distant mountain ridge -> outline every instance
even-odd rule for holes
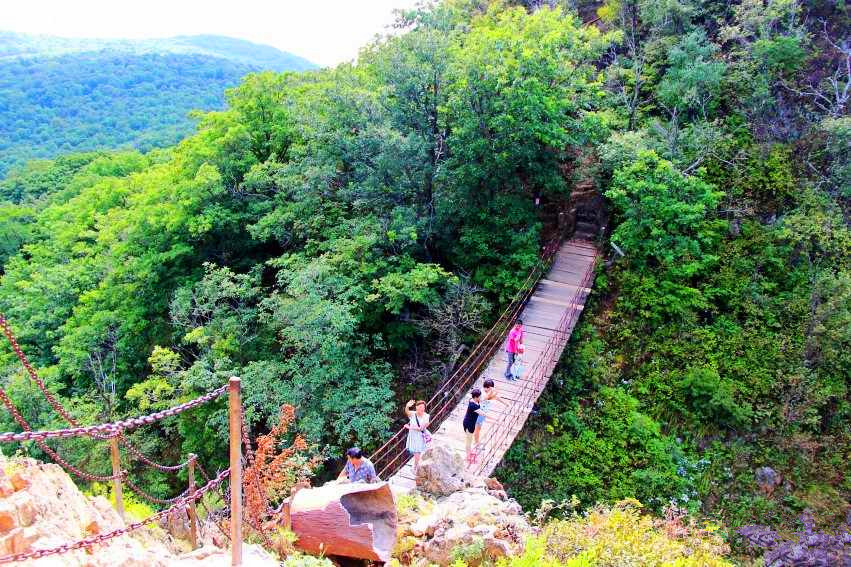
[[[169,38],[132,40],[128,39],[69,38],[55,36],[26,34],[4,31],[0,31],[0,63],[9,59],[54,57],[91,52],[118,52],[132,54],[195,54],[219,57],[265,70],[282,71],[303,71],[319,68],[315,64],[306,59],[270,46],[225,36],[213,35],[178,36]]]
[[[78,39],[0,32],[0,180],[12,168],[19,167],[34,158],[52,158],[65,153],[105,149],[136,148],[143,151],[173,145],[194,130],[194,123],[188,114],[194,110],[210,111],[224,108],[226,89],[238,84],[246,74],[261,71],[306,71],[318,67],[306,59],[269,46],[221,36],[207,35],[138,40]]]

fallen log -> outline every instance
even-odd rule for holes
[[[298,490],[282,508],[284,522],[298,538],[294,544],[296,548],[315,555],[339,556],[388,562],[395,544],[397,519],[395,502],[388,483],[384,482],[369,484],[362,483],[342,484],[331,482],[323,486]]]

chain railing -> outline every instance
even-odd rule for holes
[[[36,431],[28,430],[21,433],[0,433],[0,442],[10,442],[29,441],[37,439],[62,438],[88,436],[103,440],[120,436],[124,431],[145,425],[149,425],[167,417],[171,417],[215,399],[225,394],[227,390],[226,385],[192,400],[165,410],[144,416],[132,418],[110,423],[85,426],[80,426],[58,430]],[[178,470],[185,465],[181,464],[173,469],[168,470]],[[0,396],[7,396],[4,391]]]
[[[143,520],[111,532],[53,548],[37,550],[0,557],[0,563],[20,561],[48,556],[97,545],[178,512],[188,513],[190,518],[192,546],[197,546],[196,533],[197,516],[194,502],[211,489],[220,488],[222,481],[229,476],[231,480],[230,501],[230,533],[215,522],[231,542],[232,564],[239,565],[241,561],[242,491],[242,448],[244,443],[250,462],[254,462],[253,452],[244,422],[241,401],[241,382],[235,377],[226,385],[185,403],[145,416],[127,419],[112,423],[73,427],[60,430],[34,431],[4,390],[0,386],[0,400],[24,431],[20,433],[0,433],[0,442],[34,442],[55,462],[73,474],[88,481],[113,482],[116,506],[120,516],[124,519],[122,488],[126,487],[145,500],[169,507]],[[188,488],[174,498],[160,498],[149,493],[130,480],[126,470],[121,469],[118,440],[125,430],[153,423],[163,418],[173,416],[218,398],[228,392],[229,433],[230,439],[230,467],[211,479],[193,454],[187,461],[176,466],[163,468],[171,473],[188,466]],[[45,443],[47,439],[64,439],[74,437],[90,437],[98,441],[109,440],[112,455],[113,475],[97,475],[83,471],[66,460]],[[196,467],[207,483],[198,489],[194,483],[194,471]],[[259,533],[269,542],[262,526],[251,526]],[[262,490],[263,486],[257,485],[256,490]]]
[[[135,459],[150,467],[163,472],[175,472],[187,467],[190,463],[190,459],[174,465],[163,465],[152,460],[145,455],[131,443],[127,438],[122,436],[121,438],[123,446],[135,457]]]
[[[484,369],[502,343],[506,332],[514,323],[540,280],[547,271],[560,246],[561,240],[556,237],[544,247],[538,261],[530,272],[511,302],[505,309],[497,320],[474,347],[464,360],[428,401],[427,406],[430,410],[430,425],[436,429],[448,416],[472,384]],[[383,445],[370,456],[379,476],[386,478],[401,469],[408,460],[404,449],[407,432],[406,428],[401,428]]]
[[[204,494],[220,485],[230,474],[230,469],[221,472],[216,478],[199,488],[190,494],[186,494],[176,499],[173,505],[140,521],[129,524],[124,527],[106,533],[48,549],[39,549],[0,557],[0,564],[37,559],[53,555],[62,554],[75,550],[92,547],[96,545],[103,544],[113,539],[127,534],[166,517],[185,512],[190,502],[200,499]]]
[[[494,424],[495,430],[490,431],[488,448],[475,471],[479,474],[491,472],[497,463],[493,462],[512,442],[519,429],[523,426],[531,408],[537,399],[558,362],[559,355],[569,340],[574,326],[581,312],[576,307],[585,303],[594,274],[595,264],[593,261],[586,270],[580,283],[568,303],[569,307],[562,317],[553,335],[549,340],[533,366],[527,370],[526,376],[522,381],[522,387],[511,407],[512,411]]]
[[[53,409],[59,414],[73,427],[80,427],[79,423],[71,414],[55,397],[38,374],[19,345],[7,319],[0,312],[0,326],[15,354],[25,369],[30,379],[37,386]],[[156,469],[167,472],[179,470],[187,464],[181,463],[177,465],[163,465],[146,456],[138,449],[124,436],[123,432],[119,432],[118,437],[121,443],[144,464]],[[93,436],[105,439],[113,435],[92,432]]]
[[[32,439],[44,453],[48,455],[52,460],[66,470],[78,477],[88,481],[100,482],[117,481],[123,477],[123,473],[113,473],[113,475],[99,475],[87,472],[75,466],[63,458],[54,450],[47,445],[43,437],[36,434]],[[34,433],[31,426],[22,415],[3,388],[0,387],[0,399],[14,419],[25,432]]]

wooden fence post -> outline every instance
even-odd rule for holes
[[[187,474],[188,480],[188,493],[190,496],[188,512],[190,525],[190,541],[193,549],[197,549],[197,519],[196,500],[192,496],[196,489],[195,482],[195,466],[197,457],[194,453],[189,455]]]
[[[122,521],[125,522],[125,513],[123,499],[123,492],[121,472],[120,457],[117,437],[110,438],[110,445],[112,465],[114,494],[115,498],[115,507]]]
[[[242,431],[241,382],[239,377],[231,377],[229,381],[229,420],[230,454],[230,516],[230,528],[232,552],[232,566],[240,566],[242,562],[242,469],[241,455]]]

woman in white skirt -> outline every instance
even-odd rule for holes
[[[406,450],[411,453],[414,459],[413,471],[415,475],[418,467],[421,455],[426,449],[428,444],[431,440],[431,436],[427,429],[430,421],[430,416],[425,411],[426,403],[421,400],[414,402],[414,400],[409,400],[405,407],[405,413],[409,419],[409,423],[404,426],[408,429],[406,445]]]

